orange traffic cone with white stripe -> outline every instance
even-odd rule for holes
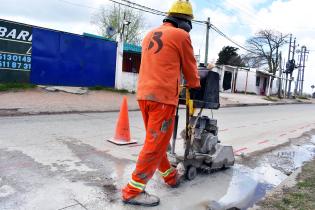
[[[137,141],[135,140],[131,140],[130,135],[130,129],[129,122],[128,109],[127,98],[128,97],[124,96],[122,104],[120,110],[119,117],[117,122],[115,134],[114,138],[108,139],[108,141],[118,145],[124,145],[137,143]]]

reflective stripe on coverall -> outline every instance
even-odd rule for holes
[[[175,110],[176,110],[176,106],[150,101],[139,101],[140,110],[141,110],[146,130],[146,136],[145,143],[139,155],[135,170],[132,175],[132,179],[123,190],[123,199],[127,200],[137,195],[143,191],[147,182],[151,179],[157,168],[167,184],[176,185],[176,170],[172,168],[167,158],[167,154],[166,154],[170,139],[173,131]]]

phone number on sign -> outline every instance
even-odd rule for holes
[[[0,53],[0,68],[6,68],[20,70],[24,70],[28,71],[31,70],[31,58],[30,56],[22,55],[10,54],[6,54]]]

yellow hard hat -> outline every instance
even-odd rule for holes
[[[186,15],[192,18],[193,18],[193,11],[191,3],[190,4],[189,0],[176,0],[173,4],[168,12],[169,15],[176,14],[181,14]]]

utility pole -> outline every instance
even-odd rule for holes
[[[297,51],[300,53],[299,58],[298,70],[298,74],[296,84],[295,91],[296,95],[301,95],[303,94],[304,76],[305,67],[306,55],[306,54],[310,53],[307,50],[306,46],[302,46],[301,49],[302,50]]]
[[[126,12],[124,12],[123,17],[123,21],[122,19],[123,23],[122,26],[122,30],[120,34],[120,40],[123,41],[124,41],[124,38],[125,26],[124,22],[126,17]]]
[[[278,98],[279,98],[283,97],[281,96],[282,88],[282,52],[280,52],[279,55],[279,79],[278,94]]]
[[[306,54],[309,54],[309,52],[306,47],[306,46],[301,47],[304,48],[303,57],[303,58],[302,72],[300,73],[302,73],[301,86],[300,93],[302,96],[303,92],[304,78],[305,66],[306,58]]]
[[[206,24],[207,29],[206,30],[206,39],[205,54],[205,59],[204,64],[207,68],[208,63],[208,59],[209,45],[209,33],[211,26],[210,22],[210,18],[208,17]]]
[[[302,45],[301,50],[298,50],[297,53],[300,52],[300,55],[298,57],[299,62],[298,65],[298,72],[295,88],[295,95],[300,95],[300,83],[301,79],[302,63],[303,51],[303,47]]]
[[[288,76],[288,67],[290,59],[291,48],[292,40],[292,34],[290,34],[290,38],[289,47],[288,57],[286,69],[285,74],[286,72],[286,76],[285,91],[285,98],[287,95],[287,90]]]
[[[293,71],[290,71],[290,79],[288,91],[288,98],[292,97],[291,96],[291,89],[292,79],[292,75]],[[294,58],[295,54],[296,42],[296,38],[294,38],[294,42],[292,48],[293,46],[292,55],[292,61],[294,64],[295,66]],[[289,54],[290,56],[290,51]]]

